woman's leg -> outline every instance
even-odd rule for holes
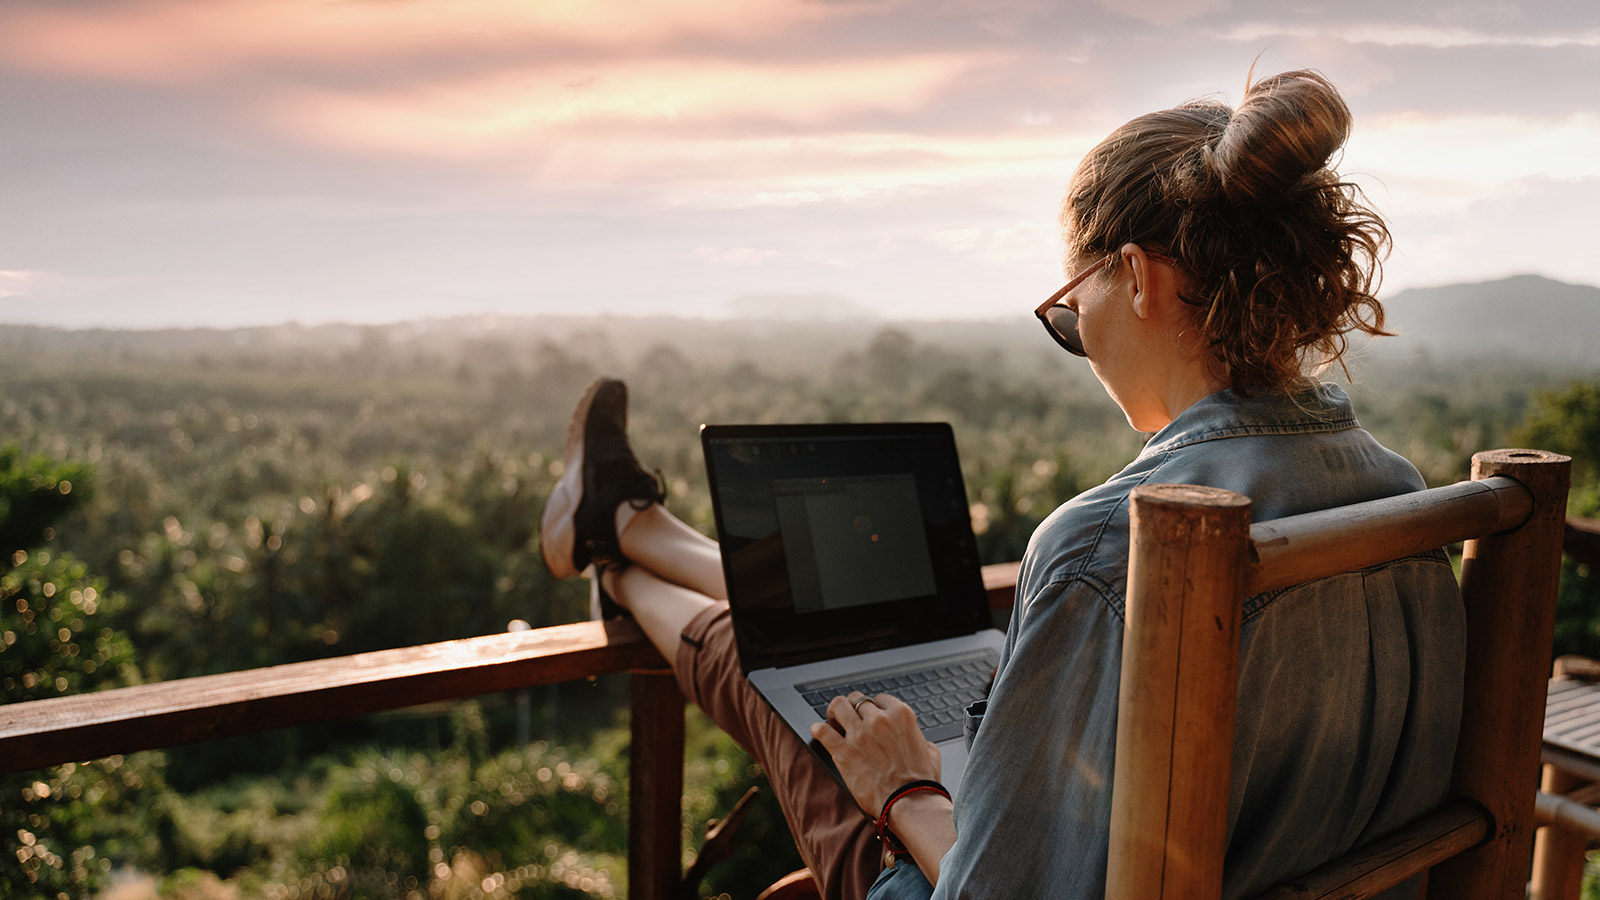
[[[637,462],[626,436],[626,387],[613,379],[601,379],[592,384],[575,411],[564,456],[567,469],[553,491],[541,520],[541,550],[550,570],[560,578],[593,567],[603,602],[606,594],[631,613],[656,648],[672,665],[682,691],[763,765],[806,862],[829,898],[861,898],[882,867],[869,823],[803,743],[754,691],[738,665],[718,547],[662,508],[655,478]]]
[[[616,510],[615,521],[621,552],[626,559],[651,571],[665,579],[717,600],[726,600],[727,595],[719,547],[716,543],[671,514],[661,504],[651,504],[640,510],[625,502]]]
[[[728,605],[663,577],[640,564],[619,571],[602,571],[603,586],[621,606],[629,610],[655,646],[671,663],[681,691],[762,765],[805,862],[827,898],[860,900],[882,869],[881,850],[867,818],[789,726],[767,704],[750,685],[739,664]]]

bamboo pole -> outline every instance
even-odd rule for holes
[[[1244,592],[1249,596],[1385,562],[1517,526],[1527,519],[1534,501],[1527,488],[1509,477],[1492,477],[1259,523],[1251,527],[1253,564]]]
[[[1550,660],[1566,498],[1570,479],[1570,458],[1534,450],[1482,451],[1473,457],[1473,480],[1505,475],[1526,485],[1535,500],[1532,515],[1521,526],[1466,543],[1463,562],[1462,591],[1467,613],[1467,670],[1464,688],[1462,721],[1451,791],[1479,802],[1492,814],[1496,829],[1488,842],[1434,868],[1428,884],[1432,900],[1522,900],[1529,874],[1545,693]]]
[[[632,705],[630,755],[628,881],[629,897],[638,900],[670,900],[682,876],[682,797],[684,749],[684,699],[671,673],[636,673],[631,676]]]
[[[1600,766],[1592,757],[1559,747],[1546,745],[1541,750],[1540,758],[1542,763],[1559,769],[1592,782],[1600,782]]]
[[[1590,792],[1581,788],[1572,794],[1565,796],[1553,795],[1540,791],[1536,801],[1536,819],[1542,830],[1554,826],[1589,840],[1600,840],[1600,810],[1596,810],[1592,804],[1595,798]],[[1578,857],[1578,876],[1570,893],[1553,893],[1549,896],[1578,897],[1577,887],[1581,882],[1583,857],[1580,853]],[[1539,877],[1536,871],[1534,884]],[[1591,789],[1597,786],[1587,785]]]
[[[1221,489],[1175,485],[1148,485],[1134,489],[1131,500],[1132,545],[1125,616],[1106,896],[1112,898],[1204,900],[1220,897],[1233,742],[1242,583],[1249,537],[1250,499]]]
[[[1530,900],[1577,900],[1580,893],[1589,834],[1600,824],[1600,815],[1591,808],[1560,796],[1589,784],[1587,780],[1546,764],[1536,806],[1541,822],[1535,837]]]

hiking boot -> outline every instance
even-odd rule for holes
[[[666,499],[658,476],[642,468],[629,445],[626,432],[627,389],[622,381],[600,377],[588,388],[573,414],[566,437],[563,474],[549,496],[541,520],[540,546],[544,561],[552,574],[561,579],[579,574],[598,562],[617,569],[626,565],[615,529],[615,513],[619,504],[626,501],[639,510]]]

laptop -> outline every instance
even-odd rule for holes
[[[965,706],[986,696],[1005,636],[992,626],[952,430],[944,423],[703,425],[701,435],[741,668],[768,703],[832,770],[826,752],[808,731],[833,697],[854,690],[895,695],[914,707],[924,734],[941,749],[943,782],[954,791],[966,763]]]

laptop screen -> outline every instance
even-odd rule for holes
[[[742,665],[748,671],[970,633],[990,623],[953,435],[945,424],[703,426],[702,437]]]

